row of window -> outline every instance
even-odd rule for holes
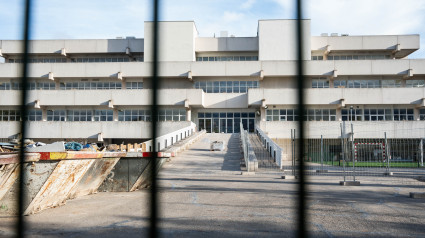
[[[266,120],[269,121],[294,121],[298,120],[298,111],[295,109],[270,109],[266,110]],[[305,112],[305,120],[308,121],[336,121],[336,109],[307,109]]]
[[[144,62],[144,58],[142,57],[136,57],[132,59],[128,57],[96,57],[94,58],[71,58],[71,62],[77,63],[81,63],[110,62],[129,62],[133,61],[138,62]],[[66,63],[68,59],[64,58],[31,58],[27,60],[30,63]],[[11,63],[23,63],[23,59],[9,59],[8,62]]]
[[[376,79],[378,80],[333,80],[333,88],[397,88],[401,87],[401,80],[389,80],[391,79],[386,80],[382,80]],[[330,84],[329,80],[325,79],[312,79],[312,88],[329,88]],[[425,80],[406,80],[405,88],[421,87],[425,87]]]
[[[86,109],[82,110],[47,110],[47,121],[113,121],[113,110],[93,110]],[[118,113],[118,121],[151,121],[151,112],[148,110],[120,110]],[[186,121],[186,109],[163,109],[158,111],[158,121]],[[0,110],[0,121],[21,121],[21,114],[19,110]],[[28,121],[42,121],[42,110],[30,110],[28,113]]]
[[[414,120],[414,109],[346,109],[341,109],[341,117],[342,121],[350,121],[348,120],[357,121],[401,121],[405,120],[412,121]],[[298,121],[298,111],[295,109],[267,109],[266,112],[266,121]],[[305,112],[305,121],[336,121],[336,109],[307,109]],[[420,120],[425,120],[425,109],[420,109],[419,114]]]
[[[204,81],[200,82],[195,82],[194,88],[198,89],[202,89],[204,92],[209,93],[246,93],[248,88],[258,88],[259,86],[259,82],[257,81]]]
[[[258,56],[211,56],[209,57],[196,57],[196,61],[258,61]]]
[[[65,82],[60,84],[60,90],[100,90],[121,89],[122,87],[122,82]],[[53,82],[41,82],[37,83],[33,82],[29,82],[29,90],[56,90],[56,84]],[[22,90],[22,83],[11,83],[7,82],[5,83],[0,83],[0,90]],[[143,89],[143,82],[126,82],[126,89]]]
[[[343,121],[353,120],[354,121],[393,121],[391,120],[398,121],[408,120],[410,121],[414,120],[414,110],[412,109],[354,109],[342,109],[341,112]],[[420,109],[419,112],[420,116],[420,120],[425,120],[425,109]]]
[[[327,56],[327,60],[378,60],[391,59],[390,55],[341,55],[337,56]],[[324,57],[322,56],[311,56],[311,60],[324,60]]]
[[[208,118],[206,119],[213,118],[251,118],[255,118],[255,113],[253,112],[234,112],[236,113],[230,112],[226,112],[228,113],[222,112],[213,113],[205,112],[207,113],[202,112],[198,113],[198,119]]]
[[[144,62],[144,57],[136,57],[132,58],[124,57],[125,58],[119,57],[111,57],[101,58],[98,57],[94,58],[73,58],[72,57],[71,62],[82,63],[88,63],[107,62]]]

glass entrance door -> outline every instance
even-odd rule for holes
[[[224,119],[220,118],[220,132],[225,133],[226,133],[226,119]]]
[[[205,128],[207,133],[211,133],[211,119],[205,119]]]
[[[199,122],[198,126],[199,130],[205,129],[207,133],[240,133],[240,124],[242,121],[244,129],[250,132],[254,132],[255,122],[255,113],[253,112],[208,112],[199,112],[198,115]]]
[[[215,133],[219,133],[220,131],[219,123],[219,119],[217,118],[213,118],[213,132]]]

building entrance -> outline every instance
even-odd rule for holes
[[[198,115],[198,122],[199,120],[198,126],[199,130],[205,129],[207,133],[240,133],[240,123],[242,122],[244,129],[250,132],[254,132],[255,122],[255,112],[237,112],[233,113],[225,112],[214,112],[210,113],[206,112],[199,112]]]

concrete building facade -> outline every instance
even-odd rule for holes
[[[193,21],[159,22],[160,66],[159,117],[162,132],[180,129],[194,122],[198,128],[217,133],[237,133],[241,122],[247,130],[253,132],[256,124],[273,138],[290,138],[290,129],[294,128],[298,115],[296,108],[296,53],[295,20],[259,20],[257,36],[247,37],[222,36],[218,37],[200,37]],[[27,104],[30,108],[29,121],[29,138],[58,140],[64,138],[119,139],[128,140],[150,137],[150,123],[152,47],[152,22],[145,22],[145,39],[132,38],[101,40],[35,40],[30,42],[30,90]],[[319,134],[317,130],[333,130],[338,134],[339,124],[351,120],[359,125],[397,129],[423,130],[425,123],[425,59],[407,59],[408,55],[419,49],[419,35],[367,36],[354,36],[335,34],[310,35],[310,20],[303,20],[306,109],[306,119],[309,123],[308,130],[312,138]],[[2,40],[0,44],[0,55],[6,59],[0,66],[0,138],[6,139],[18,136],[20,116],[19,111],[19,90],[23,87],[18,82],[22,65],[22,41]]]

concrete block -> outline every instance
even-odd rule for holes
[[[285,175],[281,176],[282,179],[291,180],[298,179],[298,177],[297,176],[289,175]]]
[[[343,186],[360,186],[360,181],[340,181],[340,185]]]
[[[416,198],[425,199],[425,192],[410,192],[410,198]]]
[[[327,170],[316,170],[316,173],[326,173],[329,171]]]
[[[242,171],[241,174],[242,175],[250,176],[255,175],[255,172],[252,172]]]

